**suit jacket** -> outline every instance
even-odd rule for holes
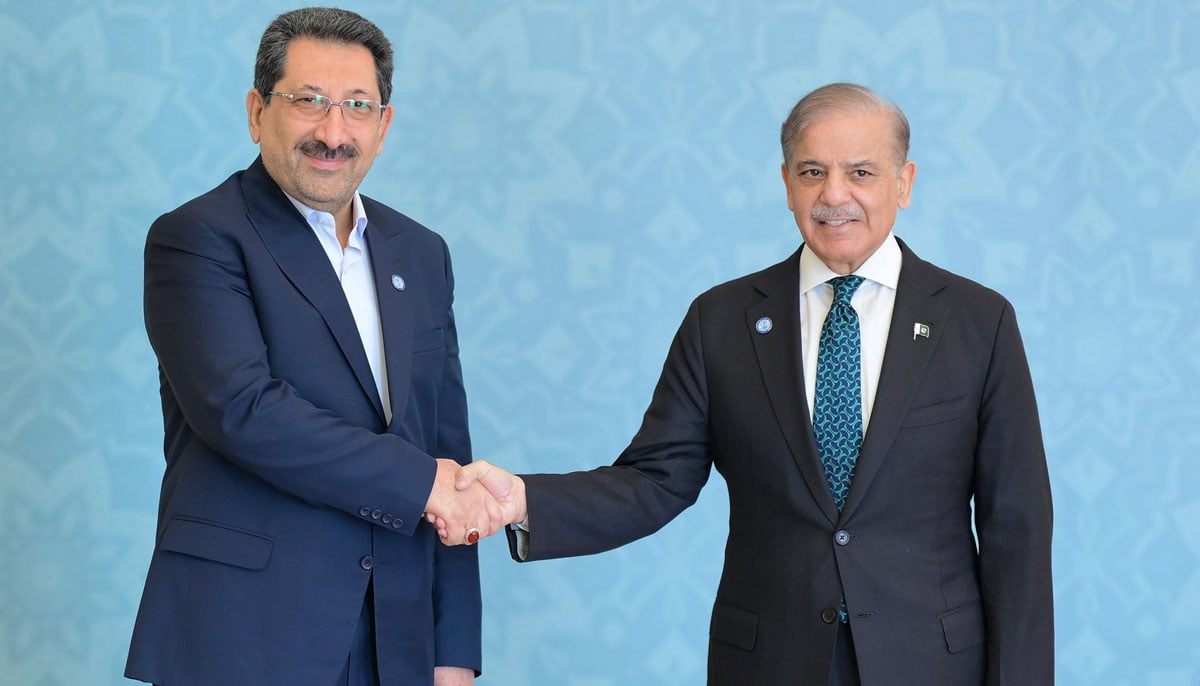
[[[259,161],[209,192],[160,217],[150,229],[145,250],[145,321],[159,363],[166,457],[156,542],[128,658],[126,676],[163,684],[332,684],[343,668],[369,584],[373,594],[379,669],[383,684],[431,684],[434,664],[480,668],[481,609],[477,557],[474,548],[445,548],[421,517],[437,467],[431,456],[471,459],[467,414],[452,307],[453,279],[446,245],[438,235],[379,203],[362,198],[369,221],[366,234],[378,297],[393,418],[388,424],[348,302],[316,236]]]
[[[808,414],[800,351],[798,252],[775,266],[714,288],[694,300],[674,340],[640,430],[613,466],[569,475],[526,475],[530,532],[527,560],[583,555],[607,550],[653,532],[694,502],[714,465],[728,484],[730,515],[724,567],[711,619],[708,669],[710,684],[826,684],[833,650],[839,601],[846,598],[863,684],[1047,684],[1053,681],[1050,490],[1033,389],[1013,310],[999,294],[922,261],[901,242],[903,261],[875,404],[845,508],[838,513],[824,475]],[[757,333],[754,324],[764,316],[774,320],[770,332]],[[929,324],[929,337],[913,336],[913,323]]]

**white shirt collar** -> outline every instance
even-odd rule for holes
[[[334,231],[336,225],[332,214],[308,206],[285,192],[285,195],[296,208],[314,230]],[[352,203],[354,223],[354,227],[351,232],[351,240],[357,244],[361,243],[362,237],[368,222],[360,194],[356,191],[352,198]]]
[[[889,233],[880,247],[853,273],[894,290],[897,286],[902,262],[902,254],[893,233]],[[800,290],[802,294],[840,275],[832,270],[820,260],[812,250],[806,249],[801,252],[799,264],[800,274]]]

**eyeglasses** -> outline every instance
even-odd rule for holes
[[[325,117],[330,109],[335,106],[340,108],[345,119],[353,123],[364,123],[380,117],[383,107],[381,102],[368,99],[348,99],[336,101],[322,95],[304,92],[298,93],[288,93],[269,91],[268,96],[279,96],[287,100],[292,106],[292,111],[305,120],[318,121]]]

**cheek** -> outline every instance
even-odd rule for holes
[[[875,188],[873,189],[868,189],[856,195],[855,199],[865,211],[875,214],[885,213],[890,207],[894,208],[897,199],[884,188]]]
[[[875,197],[872,204],[864,206],[866,212],[869,218],[869,222],[872,228],[882,232],[891,229],[898,212],[897,197]]]
[[[814,193],[803,188],[791,188],[788,194],[788,207],[795,213],[807,216],[814,204]]]
[[[269,135],[274,144],[281,148],[291,148],[301,141],[311,139],[315,126],[306,124],[298,125],[294,122],[280,122],[268,128],[264,127],[264,137]]]
[[[272,153],[277,153],[283,146],[284,135],[278,127],[270,126],[272,127],[263,127],[260,132],[261,134],[261,144],[265,151],[269,150]]]

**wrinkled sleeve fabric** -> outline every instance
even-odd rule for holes
[[[1052,684],[1054,679],[1054,643],[1051,545],[1053,518],[1050,483],[1031,376],[1013,308],[1006,304],[999,319],[981,404],[974,487],[975,518],[979,544],[980,581],[987,625],[988,684]]]
[[[568,474],[524,474],[529,518],[528,549],[523,558],[519,549],[519,533],[508,528],[510,551],[516,561],[527,561],[585,555],[606,551],[654,533],[695,502],[713,467],[708,430],[708,402],[700,324],[701,308],[698,300],[692,304],[673,341],[658,382],[640,428],[629,445],[612,465]]]

